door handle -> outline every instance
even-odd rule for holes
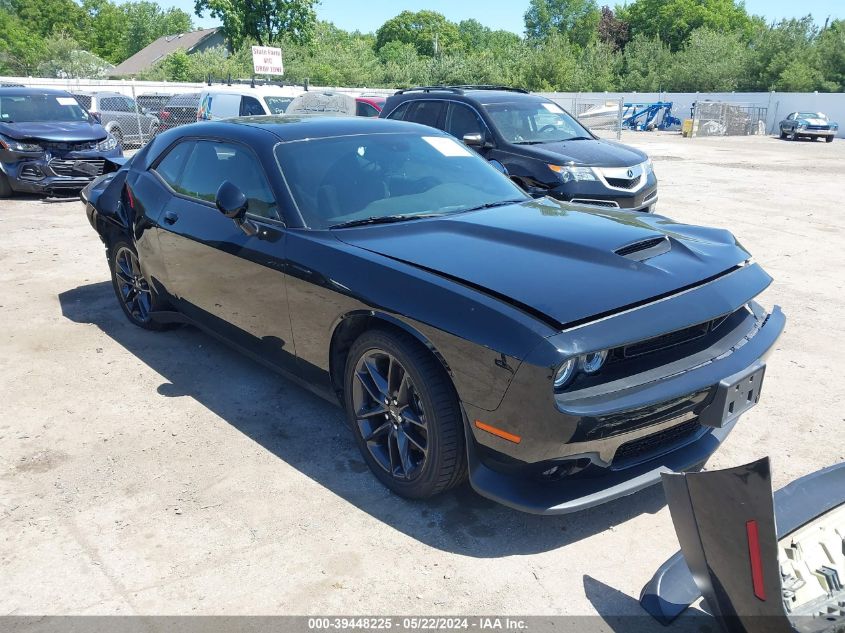
[[[167,211],[164,215],[164,222],[169,225],[173,225],[178,219],[178,214],[172,211]]]

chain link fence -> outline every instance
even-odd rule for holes
[[[699,101],[693,104],[692,137],[766,135],[767,108],[759,105],[724,102]]]

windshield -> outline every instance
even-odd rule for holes
[[[284,114],[288,106],[294,98],[291,97],[264,97],[264,100],[271,114]]]
[[[0,95],[0,122],[8,123],[13,122],[63,122],[88,121],[88,113],[81,108],[74,97],[60,95]]]
[[[804,119],[816,119],[827,120],[826,114],[815,112],[800,112],[797,118]]]
[[[531,198],[478,155],[450,137],[401,133],[346,136],[280,143],[276,148],[277,159],[290,191],[307,225],[320,230],[364,218],[455,213],[510,200],[523,201]]]
[[[592,138],[591,134],[579,123],[558,105],[550,101],[539,101],[528,100],[519,102],[487,104],[483,106],[490,116],[499,132],[510,143],[544,143],[564,141],[579,138]]]

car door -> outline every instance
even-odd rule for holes
[[[293,370],[295,362],[285,285],[284,262],[285,235],[279,207],[260,160],[247,145],[226,140],[188,139],[176,144],[151,169],[172,194],[160,219],[159,244],[165,264],[168,290],[181,311],[202,325],[245,349],[285,369]],[[215,206],[216,191],[226,179],[244,191],[249,203],[247,218],[259,231],[250,236],[232,220],[222,215]]]
[[[126,108],[130,115],[130,118],[134,120],[131,125],[131,133],[138,138],[140,130],[139,143],[144,143],[152,137],[152,126],[155,118],[144,113],[142,106],[130,97],[123,97]]]

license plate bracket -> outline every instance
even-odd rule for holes
[[[758,403],[766,368],[765,364],[760,362],[738,373],[723,379],[719,384],[713,401],[700,417],[701,424],[716,428],[721,428],[729,424]]]

